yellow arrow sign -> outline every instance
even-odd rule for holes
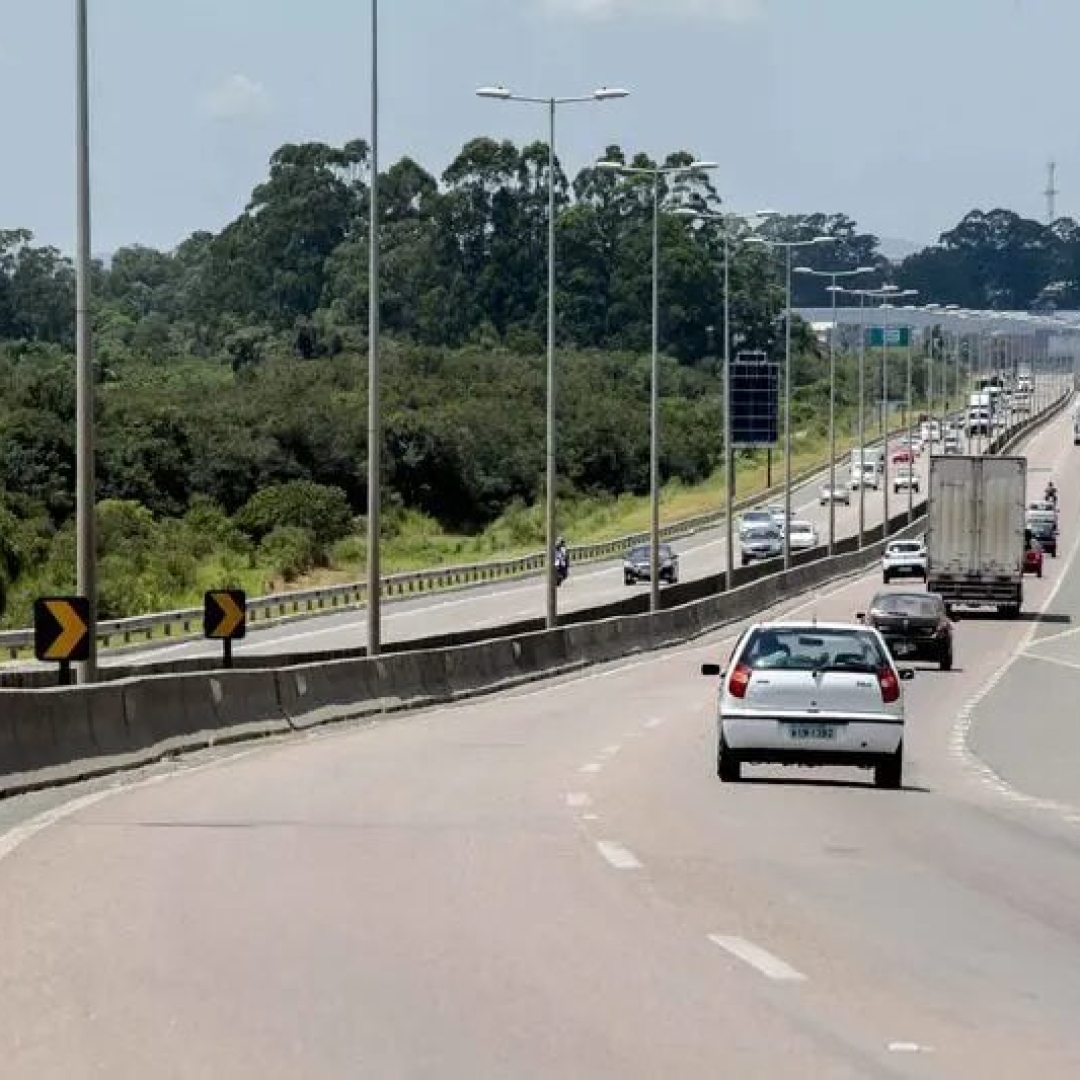
[[[71,659],[88,633],[88,626],[82,615],[66,600],[45,600],[45,606],[60,627],[61,632],[44,652],[44,659],[60,661]]]
[[[241,590],[214,590],[206,593],[204,612],[204,635],[209,638],[230,640],[244,636],[246,625],[246,597]]]
[[[215,596],[223,617],[216,629],[216,633],[223,637],[232,637],[237,628],[242,624],[245,618],[245,613],[230,593],[220,593]]]

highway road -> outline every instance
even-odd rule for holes
[[[965,618],[958,624],[955,670],[922,668],[907,688],[906,790],[876,791],[861,771],[749,768],[746,783],[721,786],[715,776],[714,682],[698,675],[700,662],[726,656],[734,632],[515,692],[366,725],[344,726],[232,753],[218,751],[111,784],[9,800],[0,806],[0,1056],[5,1077],[453,1078],[604,1077],[1080,1077],[1080,785],[1074,750],[1080,635],[1080,509],[1074,451],[1061,420],[1030,441],[1031,495],[1038,496],[1051,470],[1062,491],[1062,552],[1041,580],[1029,579],[1022,619]],[[786,603],[786,614],[848,619],[882,586],[876,571]]]
[[[385,603],[383,641],[390,642],[541,617],[544,610],[544,579],[535,576]],[[248,637],[234,647],[236,654],[269,655],[290,652],[316,652],[365,646],[366,640],[366,610],[353,609],[296,620],[260,629],[257,624],[250,627]],[[580,610],[625,598],[632,590],[623,583],[622,558],[572,566],[570,578],[559,591],[560,611]],[[680,558],[680,576],[685,581],[721,572],[726,568],[726,542],[722,525],[672,543]],[[127,664],[186,657],[220,655],[220,644],[192,641],[103,655],[103,664]],[[793,510],[798,518],[815,522],[823,543],[827,541],[828,507],[819,506],[820,480],[793,490]],[[837,537],[856,534],[858,526],[858,500],[856,492],[849,507],[836,506]],[[881,522],[884,492],[866,491],[865,522],[868,529]],[[906,506],[907,494],[889,495],[889,508],[893,516]],[[924,486],[927,457],[925,453],[917,466]],[[837,469],[838,478],[847,481],[850,472],[846,467]],[[647,583],[635,587],[640,592],[648,589]]]

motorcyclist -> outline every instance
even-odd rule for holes
[[[1058,498],[1058,493],[1053,481],[1049,481],[1045,490],[1044,497],[1045,501],[1049,502],[1056,505]]]
[[[565,540],[561,535],[556,540],[554,552],[554,562],[557,580],[559,584],[567,578],[569,571],[569,557],[568,548]]]

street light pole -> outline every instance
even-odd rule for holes
[[[557,427],[556,303],[555,298],[556,274],[556,155],[555,149],[556,111],[559,105],[613,100],[628,97],[628,90],[601,87],[589,95],[538,97],[514,94],[502,86],[480,87],[476,92],[479,97],[501,101],[543,105],[548,111],[549,138],[548,144],[547,305],[546,392],[545,421],[545,625],[549,630],[558,626],[557,580],[554,553],[557,536]]]
[[[77,39],[77,161],[76,368],[76,506],[76,532],[77,592],[88,601],[89,658],[80,666],[79,682],[94,683],[97,675],[97,606],[95,502],[96,495],[94,389],[90,303],[91,283],[91,227],[88,23],[87,0],[76,0]]]
[[[371,0],[371,124],[369,216],[368,435],[367,589],[367,655],[376,656],[381,652],[381,455],[382,445],[380,366],[380,281],[379,176],[379,153],[378,0]]]
[[[837,237],[829,235],[819,235],[810,239],[799,241],[788,241],[774,240],[761,237],[750,237],[745,241],[785,251],[786,289],[784,386],[784,498],[783,563],[785,570],[791,568],[791,555],[790,534],[792,491],[792,433],[791,429],[792,377],[791,333],[792,323],[792,251],[799,249],[836,242]]]
[[[797,267],[795,273],[830,279],[827,289],[831,296],[832,310],[829,339],[829,480],[828,556],[832,557],[835,553],[835,500],[836,478],[836,359],[837,313],[837,294],[845,290],[838,284],[839,279],[874,272],[874,267],[858,267],[850,270],[822,271],[807,267]]]
[[[660,182],[665,177],[682,173],[695,173],[717,168],[716,163],[696,160],[685,165],[667,166],[629,166],[619,161],[603,160],[596,163],[596,168],[625,174],[646,176],[652,179],[652,244],[650,434],[650,612],[657,613],[661,609],[660,586],[660,412],[659,408],[660,386],[659,341],[659,252]]]
[[[729,211],[716,213],[684,207],[672,211],[677,216],[721,223],[723,291],[723,442],[724,446],[723,463],[725,494],[725,589],[729,591],[734,587],[734,495],[736,470],[734,462],[732,412],[733,402],[731,345],[732,341],[730,305],[730,260],[732,236],[727,224],[731,220],[756,218],[765,219],[775,214],[774,210],[760,210],[748,215]]]

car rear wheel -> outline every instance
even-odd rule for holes
[[[625,586],[633,586],[635,583],[635,578],[629,575],[625,575]]]
[[[721,735],[718,743],[717,760],[717,776],[723,782],[737,782],[741,780],[741,761],[733,754]]]
[[[882,759],[874,768],[874,785],[879,788],[895,790],[901,788],[902,784],[903,762],[903,746],[902,741],[896,751]]]
[[[951,646],[942,654],[939,664],[940,671],[948,671],[952,670],[953,664],[953,654]]]
[[[891,575],[885,571],[883,574],[883,581],[885,584],[889,584],[891,580]]]
[[[1042,578],[1042,565],[1038,566],[1038,567],[1036,571],[1036,575],[1038,578]]]

